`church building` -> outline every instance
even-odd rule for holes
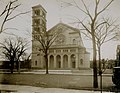
[[[53,32],[54,35],[54,31],[59,31],[60,33],[51,46],[50,45],[48,56],[48,68],[51,69],[77,69],[90,68],[90,53],[86,51],[86,47],[85,49],[81,36],[80,30],[76,28],[70,26],[61,22],[55,25],[55,26],[48,30],[49,33]],[[34,39],[39,37],[39,34],[34,31],[46,31],[46,11],[41,5],[37,5],[37,6],[32,7],[32,33],[33,37],[32,42],[32,68],[36,68],[45,69],[45,61],[44,54],[43,52],[39,50],[40,42]],[[54,18],[53,19],[54,21]]]

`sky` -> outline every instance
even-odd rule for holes
[[[36,5],[40,4],[44,7],[47,12],[47,30],[48,30],[57,24],[61,21],[66,24],[73,26],[77,28],[78,27],[72,24],[71,23],[73,17],[77,17],[81,19],[81,20],[85,18],[85,15],[81,12],[75,8],[73,7],[69,7],[69,6],[64,4],[60,2],[61,0],[18,0],[17,4],[21,4],[21,6],[17,9],[14,11],[13,15],[17,13],[21,12],[32,11],[32,7]],[[11,34],[11,32],[19,36],[21,36],[28,39],[30,42],[31,40],[31,35],[27,32],[31,32],[32,19],[31,15],[32,13],[30,12],[30,13],[23,15],[22,15],[18,17],[13,20],[9,21],[5,26],[6,27],[13,27],[18,29],[16,30],[9,30],[11,29],[4,31]],[[109,59],[115,59],[116,55],[116,48],[119,43],[118,41],[111,41],[107,43],[105,43],[102,47],[102,58]],[[102,16],[109,16],[113,18],[113,19],[117,19],[117,22],[119,25],[120,21],[120,10],[119,12],[120,6],[120,0],[114,0],[114,1],[110,7],[106,11]],[[92,50],[91,46],[92,46],[90,41],[86,40],[83,37],[84,46],[86,47],[87,51],[91,53],[91,58],[92,56]],[[1,12],[7,2],[11,0],[1,0],[0,3],[0,10]],[[9,35],[2,33],[0,36],[1,41]],[[94,8],[90,7],[94,4],[92,3],[87,0],[85,0],[89,6],[91,11]],[[102,0],[102,4],[101,2],[100,7],[102,7],[110,0]],[[79,1],[81,0],[74,0],[82,7],[81,3]],[[69,1],[71,2],[73,0],[63,0],[61,1],[67,2],[65,1]],[[93,1],[95,0],[90,0]],[[30,49],[29,51],[31,52]]]

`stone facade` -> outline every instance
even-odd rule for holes
[[[53,43],[49,49],[48,62],[49,69],[73,69],[86,68],[90,68],[90,53],[87,52],[85,47],[84,47],[80,32],[80,30],[72,27],[66,24],[60,22],[49,30],[48,29],[49,33],[55,34],[53,33],[59,31],[60,33],[57,38]],[[39,50],[40,43],[37,41],[33,39],[32,42],[32,68],[45,68],[44,54],[43,52]],[[41,25],[40,26],[36,26],[41,28],[43,29],[41,30],[45,30],[46,21],[45,16],[46,16],[46,12],[40,4],[39,6],[37,6],[33,7],[33,18],[32,16],[33,23],[32,27],[33,32],[33,36],[35,36],[35,35],[34,31],[36,27],[34,24],[35,21],[38,17],[38,20],[44,20],[39,22],[41,22]],[[44,16],[41,15],[35,16],[34,12],[35,14],[36,9],[40,10]],[[43,26],[42,24],[43,22],[44,24]],[[37,38],[37,36],[33,38]]]

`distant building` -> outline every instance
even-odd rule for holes
[[[120,66],[120,45],[117,45],[116,54],[116,66]]]
[[[20,61],[20,68],[23,69],[31,69],[31,60],[27,61],[29,60],[24,60],[26,61]],[[0,69],[10,69],[10,61],[2,61],[1,59],[0,64]],[[14,62],[14,69],[16,69],[16,62]]]
[[[80,30],[72,27],[63,23],[59,23],[53,27],[49,30],[48,31],[53,34],[54,34],[54,31],[59,31],[61,32],[58,37],[49,49],[48,61],[49,69],[71,69],[86,68],[90,68],[90,53],[87,52],[85,47],[84,47],[80,32]],[[45,31],[46,29],[46,12],[44,8],[40,5],[32,7],[32,13],[33,11],[32,18],[32,33],[33,37],[32,44],[32,68],[45,68],[44,54],[43,52],[39,50],[40,44],[35,38],[39,38],[39,34],[36,33],[36,31]],[[54,18],[53,19],[54,21]]]
[[[104,69],[113,69],[111,68],[115,67],[115,60],[113,59],[108,59],[110,60],[106,59],[101,59],[101,68]],[[90,61],[90,68],[93,68],[93,61]],[[97,68],[99,69],[99,60],[96,60],[97,64]]]

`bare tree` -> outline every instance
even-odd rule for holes
[[[103,24],[102,24],[97,28],[95,33],[95,37],[97,48],[98,57],[99,61],[99,67],[98,71],[100,76],[100,87],[102,92],[102,75],[105,71],[107,67],[105,66],[106,62],[107,61],[101,60],[101,48],[103,44],[108,42],[112,40],[115,40],[116,39],[116,35],[118,34],[115,34],[119,32],[119,25],[116,25],[116,19],[115,21],[111,20],[109,19],[111,18],[106,18],[105,20],[103,17]],[[83,33],[85,36],[86,37],[90,40],[92,39],[91,36],[85,33]],[[102,67],[103,64],[103,69]],[[97,23],[96,24],[97,26]]]
[[[42,31],[38,31],[36,32],[38,35],[37,39],[35,36],[33,36],[35,40],[39,41],[40,45],[39,49],[40,47],[40,49],[38,50],[43,51],[45,60],[45,65],[46,63],[45,67],[46,65],[46,74],[49,74],[48,69],[48,53],[49,55],[48,51],[51,46],[54,42],[58,36],[60,32],[58,31],[44,31],[40,32]]]
[[[20,66],[19,68],[20,64],[19,64],[21,57],[26,53],[24,52],[28,49],[27,48],[28,43],[21,38],[17,38],[16,40],[14,39],[8,38],[10,39],[5,39],[3,43],[0,43],[0,48],[2,49],[2,53],[3,53],[6,59],[10,61],[10,65],[9,63],[10,67],[11,73],[13,73],[14,66],[15,62],[16,62],[18,73],[20,70]]]
[[[86,5],[88,4],[84,1],[86,0],[80,0],[83,6],[83,8],[81,8],[81,6],[74,0],[72,1],[74,2],[66,2],[62,1],[65,3],[69,6],[73,6],[80,10],[82,12],[86,15],[85,19],[83,21],[78,18],[77,19],[76,17],[77,21],[73,23],[77,23],[80,24],[83,29],[80,30],[84,30],[84,33],[88,33],[86,35],[88,36],[89,35],[92,41],[93,55],[93,75],[94,73],[93,78],[94,78],[93,81],[93,86],[94,88],[98,88],[98,84],[97,73],[97,65],[96,60],[97,54],[96,50],[97,52],[97,48],[96,45],[97,47],[96,40],[96,32],[99,27],[103,24],[107,22],[103,21],[101,21],[100,17],[105,11],[110,6],[114,0],[109,0],[106,4],[106,5],[102,7],[101,5],[100,7],[100,5],[102,1],[103,0],[93,0],[92,3],[93,4],[95,5],[93,7],[91,11],[89,8],[90,7]]]
[[[106,19],[103,19],[104,24],[103,22],[103,24],[99,26],[100,27],[96,29],[95,38],[96,36],[96,42],[98,50],[99,65],[99,69],[98,69],[100,77],[100,83],[101,93],[102,93],[102,72],[103,74],[106,69],[104,64],[103,66],[103,70],[101,67],[101,62],[105,62],[103,61],[101,61],[101,48],[103,44],[116,38],[116,33],[117,33],[119,28],[117,27],[120,25],[115,25],[116,21],[110,20],[110,18]]]
[[[24,14],[29,13],[29,11],[22,13],[14,14],[14,11],[22,4],[17,4],[18,0],[10,0],[12,1],[8,1],[8,2],[5,6],[3,10],[0,11],[0,18],[1,22],[0,27],[0,33],[1,33],[6,30],[9,29],[17,29],[15,28],[6,28],[4,27],[6,23],[10,21],[11,20],[15,19],[16,17],[21,15]],[[0,3],[1,2],[2,2],[1,0]],[[3,1],[3,2],[4,2],[5,1]],[[2,4],[3,3],[1,3],[1,4]]]
[[[99,72],[101,69],[101,48],[103,44],[109,41],[116,39],[116,34],[119,30],[119,27],[117,26],[120,26],[115,24],[116,21],[113,21],[108,18],[108,19],[105,20],[104,18],[104,22],[106,22],[100,26],[100,27],[96,29],[96,33],[95,38],[96,36],[96,42],[98,50],[99,65]]]

